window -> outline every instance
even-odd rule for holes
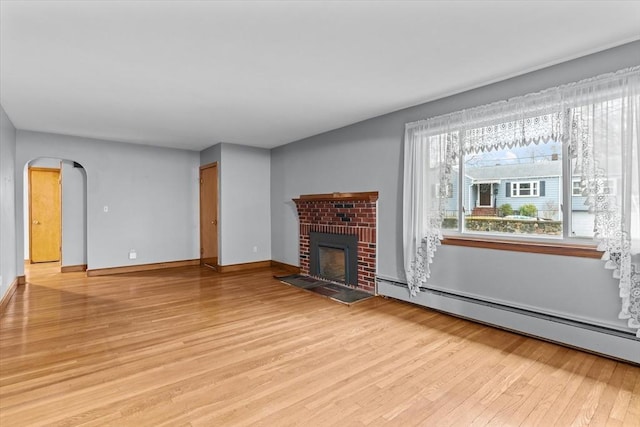
[[[511,183],[511,197],[539,197],[539,181],[530,181],[528,182],[515,182]]]
[[[455,234],[510,236],[520,239],[563,238],[565,220],[561,206],[569,206],[563,199],[563,179],[564,169],[570,170],[569,165],[564,165],[563,148],[562,143],[552,140],[545,143],[526,145],[515,145],[501,149],[482,152],[474,152],[460,157],[453,166],[451,177],[453,194],[451,199],[445,204],[442,225],[443,232],[450,235]],[[589,237],[588,227],[584,226],[586,217],[581,214],[580,223],[580,232],[572,234],[571,237]],[[462,186],[456,185],[460,179],[464,182]],[[568,217],[574,215],[570,210]],[[459,187],[462,194],[457,193]]]
[[[617,190],[616,187],[616,179],[612,178],[608,178],[603,182],[606,182],[606,188],[602,189],[605,194],[615,194]],[[577,197],[583,197],[583,192],[581,184],[580,179],[572,179],[572,196]]]
[[[582,196],[582,191],[581,184],[579,179],[573,179],[572,182],[572,196]]]
[[[446,189],[443,193],[442,191],[440,183],[436,183],[435,186],[435,193],[436,197],[441,198],[452,198],[454,193],[453,187],[453,183],[450,183],[445,187]]]
[[[588,242],[597,242],[606,266],[620,282],[619,288],[622,304],[619,318],[629,318],[629,326],[640,330],[640,300],[634,296],[640,295],[640,205],[640,175],[638,162],[640,146],[640,65],[627,69],[531,94],[409,123],[405,127],[403,207],[403,242],[405,270],[409,292],[415,296],[429,279],[437,248],[447,232],[510,236],[527,239],[542,237],[568,240],[574,237],[586,237]],[[505,239],[493,239],[494,246],[501,244],[527,251],[534,247],[547,248],[577,247],[574,242],[558,245],[534,241],[503,244]],[[453,183],[454,198],[435,197],[430,190],[435,182],[443,186]],[[482,244],[492,238],[467,239],[465,246],[490,247]],[[579,177],[579,187],[573,180]]]

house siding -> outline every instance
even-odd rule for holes
[[[585,212],[589,211],[588,210],[588,206],[586,204],[587,197],[583,196],[572,196],[572,201],[571,203],[572,207],[572,211]]]
[[[446,211],[446,216],[457,216],[458,207],[458,203],[459,185],[457,173],[454,170],[454,174],[451,178],[451,186],[452,190],[450,194],[448,195],[445,209]]]
[[[544,212],[545,217],[552,217],[557,220],[559,216],[559,207],[561,203],[562,197],[560,181],[560,177],[556,176],[541,177],[518,179],[502,179],[498,185],[499,189],[495,199],[495,206],[497,207],[509,203],[516,212],[522,205],[529,204],[534,204],[540,213]],[[536,197],[506,197],[506,182],[528,182],[530,181],[545,181],[545,195]],[[473,186],[473,180],[470,176],[465,176],[463,202],[468,214],[477,205],[477,195]],[[453,196],[448,198],[446,206],[447,213],[457,210],[457,195],[459,190],[458,180],[458,176],[454,175],[451,180],[453,189]]]

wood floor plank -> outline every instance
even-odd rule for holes
[[[624,418],[623,426],[636,426],[640,425],[640,379],[636,378],[635,385],[630,397],[629,406]]]
[[[304,426],[545,425],[640,425],[640,367],[600,357],[481,325],[392,299],[375,298],[348,307],[279,282],[272,275],[286,272],[274,268],[221,274],[206,268],[192,267],[94,277],[75,272],[60,274],[58,264],[28,265],[27,284],[17,289],[0,320],[0,426],[167,426],[226,425]]]

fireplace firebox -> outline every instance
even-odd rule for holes
[[[311,275],[332,281],[347,284],[355,287],[358,283],[358,237],[354,235],[335,234],[331,233],[310,232],[310,253],[309,265]]]

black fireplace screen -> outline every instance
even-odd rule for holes
[[[319,276],[335,281],[342,282],[344,283],[346,279],[346,265],[345,258],[347,255],[344,248],[337,248],[319,245],[318,249],[319,251]]]
[[[347,284],[357,286],[357,272],[358,256],[357,252],[358,242],[356,235],[346,235],[326,233],[310,232],[310,274],[314,276],[321,277],[333,281]]]

